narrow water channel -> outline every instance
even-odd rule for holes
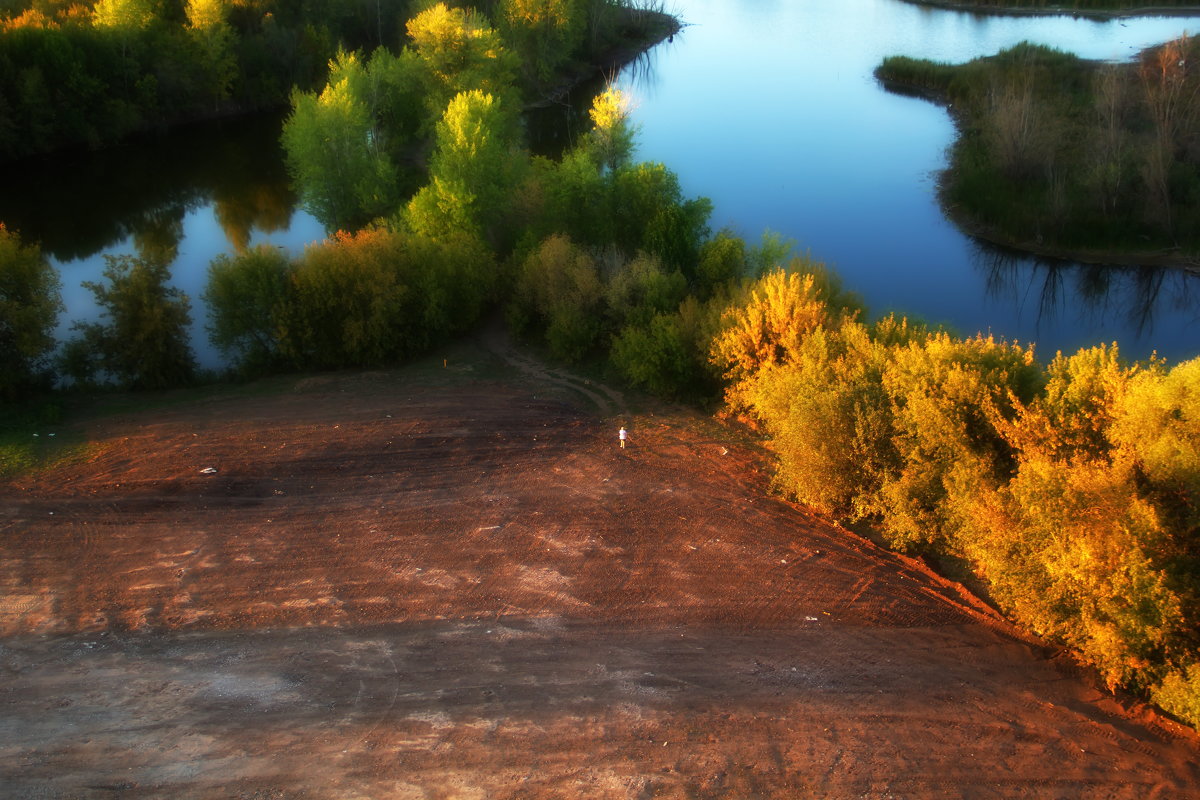
[[[1100,342],[1118,341],[1126,357],[1143,358],[1154,352],[1175,362],[1200,355],[1200,278],[1177,270],[1119,269],[1039,261],[983,248],[946,221],[934,197],[934,181],[955,132],[946,110],[923,101],[889,94],[876,84],[871,72],[886,55],[903,54],[959,62],[1029,39],[1097,59],[1127,59],[1144,47],[1200,28],[1200,17],[1170,17],[1096,22],[1068,17],[990,17],[921,8],[896,0],[675,0],[669,9],[686,23],[684,31],[623,72],[618,81],[635,99],[634,122],[640,127],[638,158],[662,162],[679,174],[686,194],[707,196],[714,202],[713,229],[727,227],[752,240],[768,229],[796,242],[798,250],[833,266],[877,315],[892,310],[951,326],[962,335],[983,332],[1036,344],[1040,359]],[[207,342],[202,294],[209,262],[218,255],[263,242],[295,252],[325,236],[320,224],[294,204],[278,148],[279,117],[201,127],[100,153],[69,155],[8,169],[0,196],[0,220],[42,246],[61,272],[66,306],[59,334],[67,337],[72,320],[94,318],[97,308],[81,281],[101,279],[105,256],[149,248],[174,253],[173,281],[193,298],[193,342],[203,366],[218,367],[221,359]]]

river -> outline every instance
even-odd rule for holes
[[[905,55],[959,63],[1029,40],[1097,59],[1127,59],[1145,47],[1200,28],[1200,18],[1145,18],[1100,22],[1068,17],[992,17],[922,8],[897,0],[682,0],[675,12],[687,25],[681,35],[653,51],[646,62],[622,77],[622,86],[635,97],[641,158],[665,163],[678,173],[686,193],[713,199],[713,228],[728,226],[751,240],[768,228],[796,241],[799,250],[836,268],[846,286],[861,293],[873,315],[893,310],[951,326],[961,334],[988,333],[1035,344],[1040,359],[1101,342],[1118,341],[1127,357],[1142,358],[1153,352],[1177,361],[1200,355],[1200,278],[1175,270],[1091,268],[999,254],[981,247],[944,218],[935,196],[935,173],[944,168],[955,130],[946,109],[922,100],[887,93],[873,80],[873,69],[888,55]]]
[[[948,325],[961,334],[986,333],[1035,344],[1039,358],[1114,339],[1129,359],[1156,353],[1175,362],[1200,355],[1200,277],[1175,270],[1091,267],[1024,258],[982,247],[944,218],[934,195],[934,182],[955,132],[945,108],[885,92],[871,75],[885,55],[900,54],[960,62],[1029,40],[1099,59],[1127,59],[1142,48],[1200,28],[1200,17],[1145,18],[1099,22],[1069,17],[993,17],[922,8],[894,0],[678,0],[668,9],[686,23],[683,31],[622,73],[618,83],[634,97],[640,159],[662,162],[678,174],[686,194],[707,196],[714,202],[713,229],[728,227],[752,241],[768,229],[796,242],[797,250],[833,266],[875,315],[893,310]],[[62,273],[67,312],[59,333],[66,335],[69,321],[96,315],[91,295],[79,282],[99,279],[106,254],[134,252],[136,246],[177,246],[173,281],[193,297],[194,341],[202,364],[217,367],[220,358],[207,344],[201,295],[209,261],[248,243],[265,242],[296,252],[325,234],[281,183],[276,120],[197,129],[165,141],[30,165],[11,173],[0,201],[0,219],[41,243]]]

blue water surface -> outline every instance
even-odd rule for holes
[[[949,325],[962,334],[981,332],[1036,345],[1039,358],[1115,339],[1128,358],[1144,358],[1152,352],[1176,361],[1200,355],[1200,278],[1180,271],[1096,268],[1007,257],[984,249],[945,219],[935,197],[935,174],[944,167],[955,130],[947,110],[928,102],[887,93],[873,79],[873,70],[889,54],[959,63],[1029,40],[1098,60],[1127,60],[1146,47],[1200,29],[1200,17],[1154,17],[1101,22],[1070,17],[992,17],[923,8],[897,0],[677,0],[674,10],[688,27],[620,77],[621,85],[634,99],[640,158],[663,162],[679,174],[686,193],[707,196],[714,202],[713,228],[728,227],[752,240],[768,228],[796,241],[798,249],[834,267],[877,315],[892,310]]]

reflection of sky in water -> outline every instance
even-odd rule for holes
[[[234,249],[218,221],[213,204],[205,204],[188,212],[183,220],[183,238],[180,244],[178,257],[171,267],[173,285],[187,293],[191,301],[193,347],[200,365],[207,368],[218,368],[222,362],[220,355],[209,342],[206,330],[207,310],[202,298],[206,283],[209,264],[220,255],[233,253]],[[81,281],[99,281],[105,266],[104,255],[136,254],[134,240],[130,237],[86,258],[56,263],[62,278],[63,300],[67,310],[61,317],[58,332],[60,339],[71,338],[71,321],[80,319],[95,320],[100,312],[93,294],[81,285]],[[290,253],[299,254],[307,243],[323,239],[325,234],[321,225],[308,213],[298,210],[293,212],[290,225],[282,230],[267,232],[256,229],[251,234],[250,247],[262,244],[286,248]]]
[[[663,162],[679,174],[686,194],[707,196],[714,202],[713,228],[728,226],[750,239],[767,227],[797,241],[800,249],[839,269],[847,286],[862,293],[874,313],[895,309],[953,325],[960,332],[988,331],[1023,341],[1038,340],[1041,356],[1117,338],[1127,355],[1140,358],[1155,349],[1175,360],[1200,354],[1200,289],[1197,280],[1173,273],[1163,280],[1150,331],[1129,321],[1128,299],[1140,290],[1128,272],[1112,278],[1109,292],[1097,300],[1082,301],[1074,288],[1081,271],[1063,270],[1048,279],[1059,291],[1045,303],[1046,274],[1030,265],[1006,268],[1001,290],[988,292],[997,279],[971,242],[944,219],[934,196],[933,173],[945,166],[944,152],[953,140],[954,128],[945,110],[924,101],[892,95],[878,87],[871,73],[886,55],[901,54],[959,63],[1028,40],[1049,44],[1092,58],[1127,58],[1142,48],[1200,28],[1199,18],[1148,18],[1102,23],[1070,18],[978,17],[970,14],[925,10],[897,0],[742,0],[680,0],[673,6],[688,27],[621,80],[635,100],[634,122],[640,126],[638,158]]]

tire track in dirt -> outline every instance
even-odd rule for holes
[[[628,416],[629,410],[621,393],[604,384],[577,376],[562,368],[553,368],[527,354],[517,350],[499,320],[495,319],[485,329],[479,339],[483,346],[530,379],[575,393],[587,399],[601,417],[610,418],[620,415]]]
[[[794,633],[584,624],[557,617],[446,622],[341,631],[332,629],[7,640],[0,656],[8,678],[1,721],[6,731],[0,781],[18,796],[100,797],[114,785],[128,798],[481,796],[490,798],[625,797],[1087,797],[1128,798],[1195,796],[1193,751],[1127,724],[1115,728],[1089,719],[1087,690],[1076,681],[1062,680],[1052,662],[1030,660],[1028,649],[975,624],[932,631],[825,627]],[[931,646],[926,633],[969,649],[992,670],[981,676],[974,662]],[[1043,706],[1018,718],[1007,712],[1032,694],[1043,698]],[[44,692],[45,674],[55,675],[59,701]]]

